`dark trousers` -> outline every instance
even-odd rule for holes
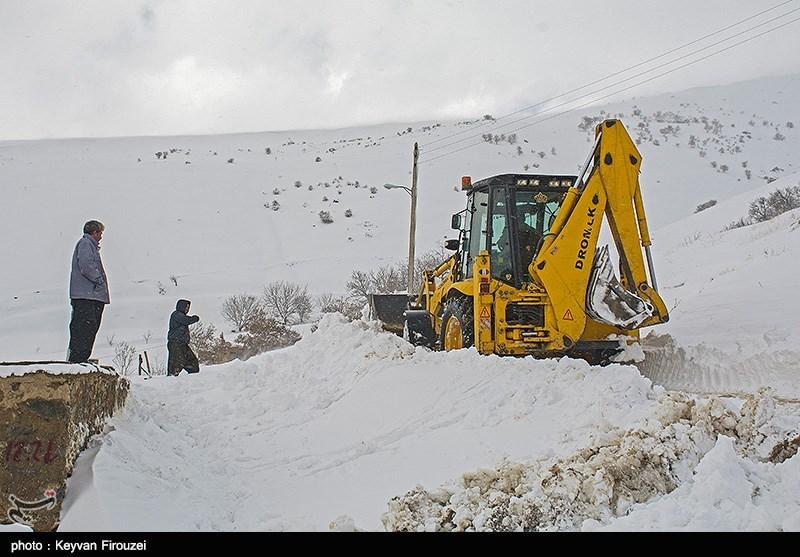
[[[70,325],[70,337],[67,361],[75,363],[88,362],[100,325],[105,304],[101,301],[82,299],[71,299],[72,311]]]
[[[195,373],[199,372],[199,364],[198,359],[188,344],[178,341],[169,340],[167,345],[168,349],[168,362],[167,371],[169,376],[176,376],[184,369],[189,373]]]

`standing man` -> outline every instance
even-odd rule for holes
[[[104,231],[104,224],[95,220],[86,221],[83,229],[84,235],[76,244],[72,258],[69,293],[72,310],[70,326],[70,338],[67,358],[70,363],[88,362],[99,329],[104,308],[110,301],[107,279],[99,253],[100,248],[99,244]]]
[[[198,359],[189,345],[190,339],[189,325],[197,322],[201,319],[196,315],[188,315],[191,303],[189,300],[181,299],[176,303],[176,308],[170,316],[167,339],[168,357],[168,367],[167,371],[169,376],[177,376],[184,369],[189,373],[199,373],[199,364]]]

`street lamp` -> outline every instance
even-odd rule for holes
[[[387,183],[382,186],[387,189],[402,189],[406,191],[411,195],[413,191],[409,188],[405,186],[394,184]]]
[[[410,223],[409,246],[407,288],[408,296],[412,295],[413,287],[415,244],[416,213],[417,195],[417,172],[418,150],[418,144],[414,143],[414,154],[412,176],[412,187],[410,188],[401,185],[385,183],[383,188],[390,189],[402,189],[411,195],[411,207]]]

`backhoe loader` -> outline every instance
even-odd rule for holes
[[[658,294],[650,250],[651,243],[639,183],[641,156],[620,120],[608,119],[596,125],[594,142],[588,158],[577,175],[502,174],[477,181],[462,176],[462,189],[467,195],[466,209],[452,216],[452,226],[459,236],[444,243],[454,253],[436,269],[425,270],[418,295],[407,295],[399,316],[380,311],[392,305],[374,298],[375,317],[387,324],[401,322],[404,337],[412,343],[443,351],[475,346],[481,354],[546,357],[567,355],[598,364],[624,360],[627,346],[639,342],[639,329],[666,322],[669,318],[665,303]],[[597,246],[604,222],[610,230],[618,258],[618,279],[608,245]]]

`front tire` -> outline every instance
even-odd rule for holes
[[[474,344],[474,327],[473,304],[471,299],[463,298],[452,298],[447,303],[443,312],[441,328],[439,338],[439,344],[441,348],[446,351],[472,347]]]

